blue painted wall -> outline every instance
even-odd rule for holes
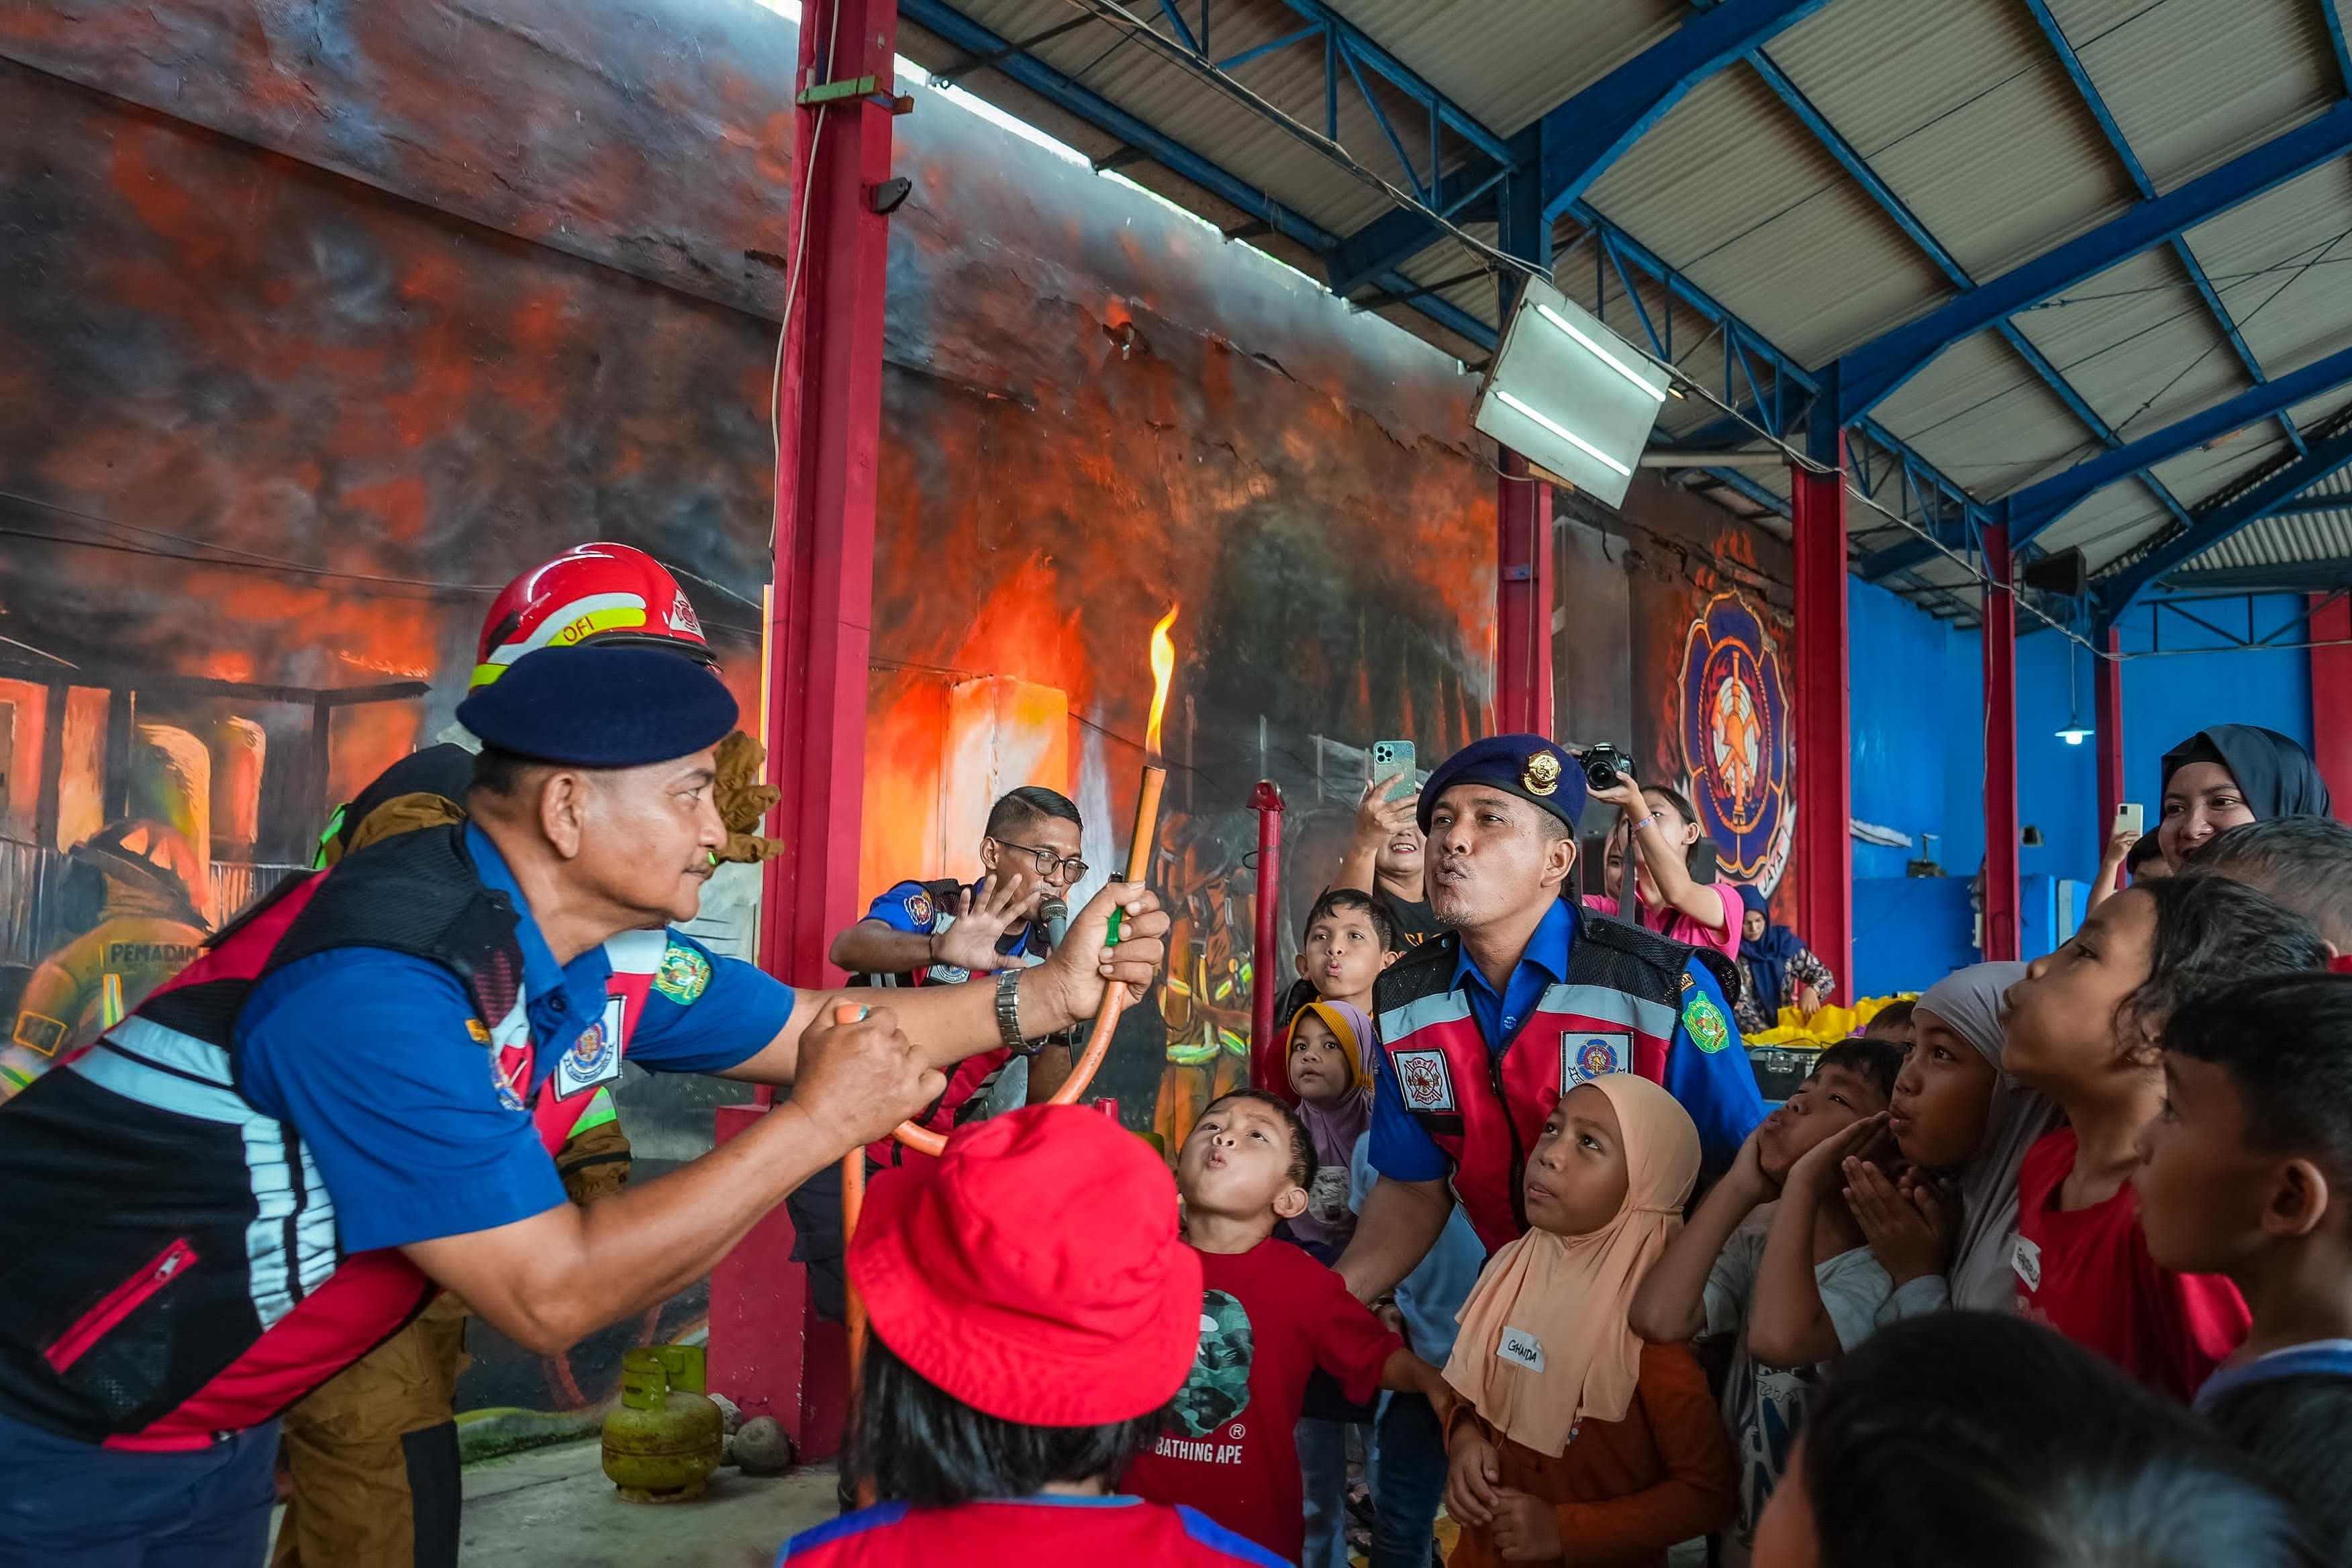
[[[1853,816],[1913,835],[1936,834],[1935,857],[1953,877],[1953,888],[1909,889],[1878,880],[1902,878],[1908,852],[1855,843],[1858,995],[1915,987],[1976,958],[1969,942],[1967,880],[1981,867],[1984,747],[1980,636],[1953,628],[1879,588],[1850,580]],[[2127,661],[2122,669],[2126,799],[2143,803],[2152,825],[2159,810],[2158,771],[2162,752],[2204,725],[2226,721],[2262,724],[2311,743],[2309,657],[2303,649],[2239,651],[2176,612],[2141,605],[2119,627]],[[2021,636],[2017,658],[2020,824],[2039,828],[2044,843],[2020,850],[2021,874],[2039,882],[2033,905],[2046,913],[2030,945],[2041,950],[2070,922],[2055,911],[2055,881],[2086,881],[2095,874],[2106,826],[2098,811],[2095,745],[2067,746],[2055,733],[2073,717],[2094,721],[2094,675],[2090,654],[2046,628]],[[2196,602],[2185,608],[2233,635],[2302,641],[2298,595]]]

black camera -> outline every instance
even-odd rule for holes
[[[1623,778],[1633,777],[1633,767],[1625,754],[1604,743],[1587,748],[1581,754],[1580,759],[1589,788],[1595,791],[1617,787]]]

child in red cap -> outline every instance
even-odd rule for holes
[[[810,1565],[1109,1563],[1191,1568],[1279,1568],[1278,1559],[1192,1510],[1111,1494],[1111,1484],[1157,1433],[1192,1365],[1201,1336],[1202,1267],[1178,1237],[1176,1194],[1166,1169],[1143,1142],[1087,1109],[1039,1105],[959,1130],[940,1158],[882,1173],[872,1182],[846,1266],[870,1319],[848,1463],[882,1501],[791,1539],[779,1562]]]
[[[1128,1469],[1124,1485],[1139,1496],[1192,1507],[1293,1563],[1303,1554],[1305,1526],[1303,1481],[1295,1436],[1309,1375],[1319,1366],[1339,1384],[1345,1399],[1360,1404],[1383,1388],[1422,1393],[1444,1411],[1451,1396],[1438,1371],[1417,1357],[1348,1290],[1339,1276],[1296,1246],[1271,1238],[1276,1222],[1304,1214],[1318,1162],[1310,1134],[1295,1111],[1269,1091],[1244,1089],[1212,1102],[1180,1150],[1176,1178],[1185,1205],[1185,1237],[1199,1258],[1205,1290],[1198,1310],[1198,1355],[1163,1436]]]

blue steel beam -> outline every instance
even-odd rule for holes
[[[1875,406],[1950,345],[2012,315],[2343,154],[2352,144],[2352,100],[2347,100],[2294,130],[2004,274],[1850,352],[1841,359],[1840,424],[1848,424]]]
[[[2270,419],[2281,409],[2325,394],[2352,381],[2352,349],[2347,349],[2179,421],[2124,447],[2086,460],[2005,498],[2000,506],[2017,545],[2030,540],[2096,490],[2248,426]]]
[[[1571,206],[1623,151],[1667,113],[1694,86],[1745,56],[1825,4],[1827,0],[1724,0],[1543,116],[1547,216],[1556,218]]]
[[[2273,510],[2272,515],[2284,517],[2320,515],[2337,512],[2352,512],[2352,495],[2324,493],[2299,497],[2284,502]]]
[[[2112,625],[2151,584],[2245,527],[2272,514],[2283,504],[2310,486],[2352,465],[2352,429],[2315,443],[2307,453],[2224,504],[2198,518],[2190,526],[2158,544],[2121,571],[2103,580],[2098,592],[2103,624]]]
[[[1549,111],[1539,121],[1544,171],[1543,213],[1557,220],[1631,143],[1674,106],[1691,88],[1822,5],[1828,0],[1726,0]],[[1422,216],[1401,212],[1379,218],[1349,238],[1362,266],[1376,258],[1398,265],[1442,237],[1443,230]],[[1362,59],[1400,89],[1418,96],[1434,91],[1369,38],[1361,40]],[[1463,134],[1489,159],[1508,165],[1514,155],[1490,130],[1474,137],[1450,117],[1444,122]],[[1293,9],[1308,17],[1332,15],[1323,0],[1284,0]]]
[[[1751,68],[1815,139],[1916,247],[1927,254],[1950,283],[1964,290],[1976,287],[1974,279],[1871,165],[1761,48],[1748,58]],[[2121,437],[2011,320],[1996,322],[1996,330],[2043,383],[2100,442],[2110,450],[2124,444]],[[2184,526],[2189,521],[2188,510],[2154,476],[2142,476],[2156,500]]]
[[[2158,192],[2058,21],[2049,8],[2048,0],[2024,0],[2044,37],[2143,202],[2155,199]],[[2245,342],[2240,329],[2183,236],[2175,235],[2168,245],[2244,370],[2257,386],[2268,378]],[[2278,416],[2283,428],[2299,451],[2305,449],[2303,437],[2289,414]],[[2333,0],[2320,0],[2323,9],[2334,16]]]

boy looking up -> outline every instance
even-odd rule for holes
[[[1292,1563],[1300,1559],[1304,1542],[1304,1489],[1295,1437],[1309,1374],[1318,1367],[1332,1375],[1349,1400],[1361,1404],[1381,1387],[1423,1393],[1442,1405],[1450,1399],[1438,1370],[1419,1360],[1328,1270],[1296,1247],[1271,1239],[1276,1222],[1303,1214],[1317,1164],[1312,1142],[1295,1111],[1269,1092],[1246,1089],[1221,1098],[1205,1110],[1181,1148],[1176,1174],[1185,1213],[1185,1238],[1201,1257],[1204,1285],[1200,1350],[1192,1373],[1174,1401],[1169,1430],[1129,1468],[1123,1489],[1154,1501],[1185,1504]]]
[[[2225,1274],[2243,1296],[2253,1319],[2244,1342],[2197,1393],[2200,1409],[2234,1386],[2313,1371],[2352,1374],[2352,975],[2270,975],[2216,988],[2182,1003],[2163,1027],[2163,1110],[2140,1133],[2137,1186],[2148,1253],[2159,1266],[2180,1272]]]
[[[1727,1543],[1743,1562],[1754,1528],[1793,1444],[1813,1365],[1867,1338],[1892,1286],[1839,1195],[1838,1158],[1885,1112],[1902,1056],[1890,1043],[1852,1038],[1822,1050],[1811,1075],[1748,1135],[1727,1175],[1708,1192],[1684,1229],[1670,1242],[1633,1298],[1630,1326],[1649,1343],[1673,1343],[1705,1335],[1738,1335],[1721,1403],[1739,1460],[1739,1510]],[[1767,1267],[1791,1241],[1802,1243],[1797,1279]],[[1803,1230],[1792,1235],[1776,1210],[1771,1226],[1747,1222],[1774,1199]],[[1783,1194],[1801,1163],[1809,1180],[1804,1193]]]

